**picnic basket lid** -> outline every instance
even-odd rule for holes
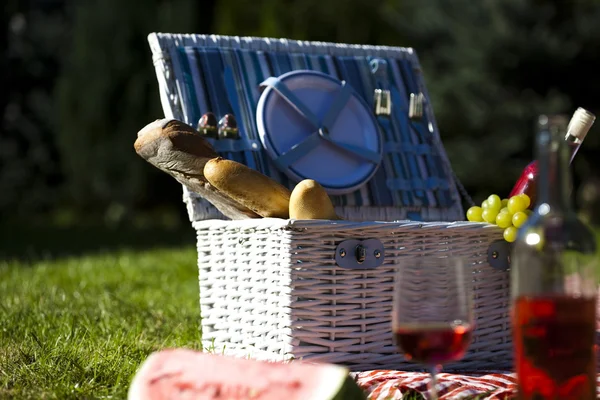
[[[254,168],[291,189],[301,177],[317,178],[327,185],[326,178],[319,169],[281,169],[276,160],[286,149],[283,130],[271,129],[269,121],[260,128],[259,113],[266,114],[258,105],[266,91],[263,83],[270,78],[280,78],[288,73],[311,70],[348,84],[374,116],[381,143],[381,160],[373,172],[366,165],[370,162],[356,158],[357,166],[340,188],[329,187],[331,199],[340,217],[356,221],[389,221],[407,219],[418,221],[453,221],[465,219],[460,194],[468,198],[454,174],[441,140],[417,55],[411,48],[302,41],[286,39],[213,35],[151,33],[148,38],[153,57],[165,117],[179,119],[195,127],[204,113],[211,111],[219,118],[229,113],[235,116],[239,129],[239,138],[209,141],[219,154]],[[225,218],[207,202],[184,188],[184,197],[192,220]],[[387,116],[376,115],[374,93],[379,90],[389,93],[392,108]],[[376,153],[378,149],[371,133],[367,133],[364,148]],[[340,162],[337,152],[336,156],[315,164],[325,169]],[[411,113],[411,105],[414,98],[420,99],[421,112],[415,118]],[[366,118],[364,127],[371,126]]]

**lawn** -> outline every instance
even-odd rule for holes
[[[130,232],[93,232],[84,229],[67,231],[38,230],[34,232],[5,230],[0,240],[0,398],[37,399],[125,398],[131,378],[142,361],[153,351],[167,347],[181,346],[200,349],[198,289],[194,235],[191,229],[183,232],[134,231]]]

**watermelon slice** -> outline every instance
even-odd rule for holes
[[[298,361],[287,363],[275,363],[236,358],[199,352],[183,349],[173,349],[152,353],[138,371],[132,381],[128,395],[128,400],[192,400],[231,400],[235,399],[270,400],[365,400],[365,395],[351,377],[346,368],[330,364],[311,364]]]

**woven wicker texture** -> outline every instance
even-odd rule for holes
[[[499,229],[487,225],[470,223],[358,223],[264,219],[241,221],[205,221],[193,223],[198,235],[202,326],[204,346],[230,354],[273,360],[299,358],[345,364],[355,370],[386,368],[409,370],[420,367],[402,359],[393,343],[390,319],[395,269],[415,257],[442,252],[462,255],[472,264],[476,329],[468,354],[460,363],[447,366],[446,370],[493,368],[509,368],[511,364],[510,328],[508,324],[508,273],[490,268],[486,260],[489,243],[499,238]],[[385,263],[373,270],[351,270],[337,267],[334,258],[337,244],[347,238],[379,238],[385,246]]]

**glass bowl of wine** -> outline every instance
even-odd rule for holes
[[[463,358],[469,346],[474,327],[471,266],[463,259],[459,257],[435,255],[406,259],[398,267],[395,281],[392,317],[392,327],[396,344],[406,360],[413,361],[426,367],[431,373],[429,392],[429,399],[437,399],[436,382],[436,375],[444,364],[458,361]]]

